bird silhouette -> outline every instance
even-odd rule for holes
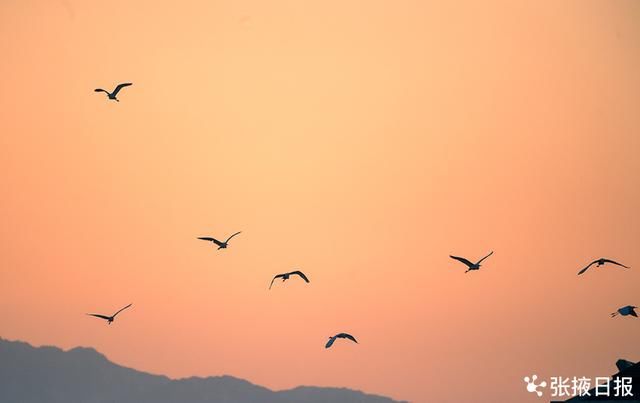
[[[224,249],[228,247],[228,242],[235,236],[241,233],[241,231],[235,233],[228,238],[223,242],[217,240],[217,239],[210,237],[198,237],[198,239],[212,242],[218,246],[218,250],[220,249]]]
[[[616,312],[611,313],[611,317],[614,317],[618,315],[625,316],[632,315],[630,316],[638,317],[637,313],[634,311],[639,307],[629,305],[618,309]]]
[[[286,273],[278,274],[273,278],[269,287],[270,290],[274,282],[277,278],[282,278],[283,282],[287,280],[293,275],[297,275],[301,277],[306,283],[310,282],[306,275],[302,272],[298,270]]]
[[[106,320],[109,325],[114,321],[116,316],[121,312],[126,309],[132,306],[132,304],[130,304],[126,306],[119,310],[111,316],[104,315],[100,314],[90,313],[86,314],[92,316]]]
[[[117,95],[122,88],[133,85],[131,84],[133,83],[122,83],[117,85],[113,91],[114,92],[109,92],[101,88],[97,88],[93,91],[98,92],[103,92],[107,94],[108,98],[108,99],[117,101],[118,103]]]
[[[340,333],[333,336],[330,336],[328,341],[325,346],[325,348],[329,348],[332,346],[336,339],[341,338],[343,338],[351,340],[356,343],[358,343],[358,342],[355,338],[355,337],[347,333]]]
[[[592,265],[596,264],[596,267],[599,267],[607,263],[609,263],[625,268],[631,268],[615,261],[608,259],[604,258],[600,258],[595,260],[588,265],[576,274],[580,275],[587,271]]]
[[[473,270],[479,270],[481,266],[481,262],[482,262],[487,258],[493,254],[492,250],[490,253],[478,261],[479,262],[474,263],[466,259],[466,258],[450,255],[450,258],[457,260],[461,262],[467,266],[469,268],[464,272],[466,273]]]

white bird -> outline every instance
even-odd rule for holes
[[[101,88],[98,88],[93,91],[98,92],[103,92],[107,94],[109,100],[114,100],[118,102],[120,102],[119,101],[116,96],[122,88],[133,85],[131,84],[133,83],[121,83],[120,85],[119,83],[111,93]]]
[[[214,238],[210,237],[198,237],[198,239],[212,242],[218,246],[218,250],[223,249],[228,247],[228,242],[235,236],[241,233],[241,231],[236,233],[235,233],[228,238],[223,242],[219,241]]]
[[[277,278],[282,278],[283,282],[289,279],[291,275],[298,275],[307,283],[311,282],[309,280],[304,273],[298,270],[286,273],[278,274],[272,279],[272,280],[269,288],[270,290],[274,282]]]
[[[611,313],[611,317],[614,317],[618,315],[625,316],[630,315],[635,317],[639,317],[635,311],[638,307],[629,305],[624,307],[620,308],[615,312]]]
[[[479,270],[481,266],[481,262],[482,262],[487,258],[493,254],[492,250],[490,253],[475,263],[473,263],[465,258],[456,256],[450,255],[450,258],[457,260],[465,264],[468,268],[465,272],[466,273],[473,270]]]
[[[599,267],[607,263],[609,263],[620,266],[624,268],[631,268],[615,261],[608,259],[604,258],[600,258],[595,260],[578,272],[578,275],[582,274],[588,270],[592,265],[596,264],[596,267]]]
[[[124,310],[132,306],[132,304],[129,304],[121,309],[111,316],[104,315],[100,314],[88,313],[86,314],[88,315],[107,320],[107,323],[110,325],[114,320],[117,315]]]
[[[325,346],[325,348],[329,348],[332,346],[336,339],[341,338],[343,338],[351,340],[356,343],[358,343],[354,336],[351,335],[347,333],[340,333],[333,336],[330,336],[328,341]]]

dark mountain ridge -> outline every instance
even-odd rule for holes
[[[165,376],[149,374],[112,363],[102,354],[91,348],[78,347],[67,351],[54,347],[35,347],[23,342],[0,339],[0,402],[41,403],[229,403],[324,403],[332,402],[349,403],[392,403],[397,401],[381,396],[372,395],[344,388],[327,388],[303,386],[288,390],[274,391],[231,376],[220,376],[203,378],[193,377],[173,380]]]

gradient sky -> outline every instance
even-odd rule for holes
[[[345,386],[416,402],[537,401],[524,390],[523,376],[605,376],[613,373],[616,358],[639,359],[640,322],[627,318],[609,319],[609,313],[626,304],[640,305],[640,40],[640,1],[489,1],[449,2],[403,1],[155,1],[3,0],[0,11],[0,337],[63,347],[92,346],[120,365],[176,377],[230,374],[277,390],[298,385]],[[588,262],[603,255],[636,267],[628,272],[611,268],[575,275]],[[312,280],[308,286],[295,279],[267,291],[271,275],[299,266]],[[467,274],[448,254],[477,258],[495,249],[481,271]],[[196,236],[224,236],[242,230],[229,249],[217,252]],[[109,327],[84,312],[112,312],[131,301],[135,305]],[[362,342],[356,346],[339,342],[328,352],[323,347],[329,334],[350,331]],[[125,81],[133,82],[114,103],[92,90]]]

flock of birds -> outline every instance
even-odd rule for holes
[[[627,269],[631,268],[630,267],[610,259],[604,258],[600,258],[591,262],[576,274],[581,275],[594,265],[598,267],[602,266],[608,263],[614,265]],[[473,270],[479,270],[483,261],[493,254],[493,251],[487,255],[475,263],[474,263],[463,257],[461,257],[450,255],[451,258],[459,261],[466,265],[467,267],[466,273]],[[628,305],[618,309],[618,310],[610,314],[612,318],[618,315],[625,316],[632,315],[630,316],[639,317],[635,311],[638,307],[636,306]]]
[[[282,279],[282,282],[286,281],[292,276],[297,275],[307,283],[311,282],[306,275],[300,270],[296,270],[286,273],[276,274],[271,281],[268,289],[271,289],[275,280],[278,279]],[[232,238],[241,233],[241,231],[235,233],[227,238],[225,241],[220,241],[212,237],[198,237],[198,239],[213,243],[218,247],[217,250],[228,248],[228,243]],[[346,339],[358,343],[356,339],[353,335],[342,332],[330,337],[324,348],[330,348],[334,343],[336,339]],[[132,304],[129,304],[119,310],[112,315],[108,315],[93,313],[87,313],[87,315],[93,316],[107,321],[107,324],[110,325],[119,313],[132,306]]]
[[[493,251],[476,262],[475,263],[463,257],[450,255],[451,258],[464,264],[467,268],[466,273],[480,269],[482,262],[492,255]],[[608,264],[617,266],[622,268],[629,269],[630,267],[610,259],[605,258],[601,258],[593,261],[576,274],[581,275],[593,266],[598,267]],[[284,282],[292,276],[298,276],[307,283],[311,281],[300,269],[286,273],[276,274],[271,281],[268,289],[271,289],[275,280],[280,279]],[[212,243],[217,246],[217,250],[228,248],[228,244],[231,239],[241,233],[241,230],[228,237],[224,242],[212,237],[198,237],[198,239]],[[116,86],[112,92],[99,88],[93,90],[96,92],[102,92],[106,93],[109,100],[114,100],[118,102],[117,95],[124,88],[132,85],[132,83],[121,83]],[[611,313],[611,317],[620,316],[631,316],[638,317],[636,312],[637,306],[627,305],[616,310],[615,312]],[[354,336],[343,332],[330,336],[324,348],[330,348],[337,339],[344,339],[359,343]],[[93,313],[87,314],[107,321],[109,325],[114,321],[117,315],[133,305],[129,304],[110,316],[106,315]]]
[[[578,276],[584,273],[595,264],[597,268],[608,263],[614,265],[627,269],[631,268],[630,267],[610,259],[605,258],[601,258],[595,260],[590,263],[584,268],[578,272]],[[632,315],[630,316],[638,317],[635,310],[638,307],[630,305],[628,305],[618,309],[618,310],[610,314],[612,318],[618,315],[625,316]]]

